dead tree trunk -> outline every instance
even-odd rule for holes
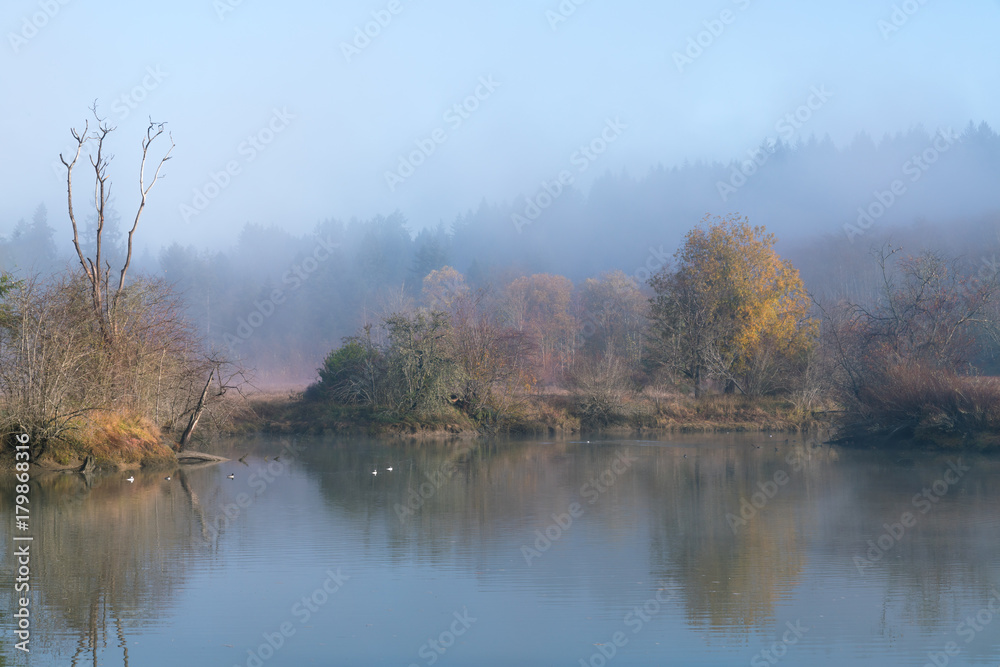
[[[213,368],[205,385],[195,409],[181,438],[178,451],[183,451],[189,442],[201,416],[206,406],[209,389],[215,373],[215,369]]]
[[[115,129],[97,114],[96,101],[91,110],[97,122],[97,129],[89,135],[89,121],[82,133],[71,128],[71,133],[77,144],[75,152],[69,161],[60,153],[60,160],[67,170],[67,194],[68,210],[73,232],[73,243],[80,263],[90,285],[92,306],[103,338],[110,346],[115,332],[114,312],[124,289],[126,275],[132,259],[134,235],[151,189],[160,178],[160,172],[174,147],[173,141],[155,168],[151,181],[147,184],[145,180],[146,165],[151,144],[165,131],[163,123],[154,123],[151,119],[146,134],[141,143],[142,152],[139,173],[139,188],[140,200],[133,223],[127,237],[127,253],[119,274],[118,286],[113,292],[109,286],[111,267],[102,257],[102,245],[105,219],[111,194],[111,182],[107,170],[112,157],[105,153],[104,142]],[[90,155],[90,161],[95,173],[94,205],[97,219],[94,258],[86,257],[80,245],[79,232],[73,204],[73,170],[86,143],[91,140],[96,141],[96,155]]]

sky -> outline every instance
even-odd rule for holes
[[[304,233],[323,219],[368,218],[401,210],[414,230],[452,220],[482,202],[519,202],[573,167],[581,188],[608,171],[639,176],[655,166],[743,158],[766,138],[797,140],[827,135],[842,146],[863,130],[875,138],[914,127],[963,129],[970,120],[1000,128],[1000,1],[947,3],[930,0],[843,0],[837,3],[747,0],[680,1],[530,0],[478,3],[443,0],[385,0],[269,3],[262,0],[177,0],[167,3],[6,0],[0,12],[0,88],[3,92],[0,174],[0,235],[44,203],[56,230],[67,230],[65,171],[57,156],[76,148],[69,128],[82,129],[96,98],[100,115],[116,128],[108,140],[116,209],[129,222],[138,203],[140,143],[150,119],[165,123],[175,145],[143,213],[139,246],[156,248],[175,241],[207,248],[228,248],[248,221]],[[78,202],[92,197],[93,172],[82,158],[75,177]],[[165,134],[149,150],[153,166],[170,145]]]

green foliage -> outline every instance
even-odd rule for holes
[[[320,380],[319,385],[321,390],[330,395],[335,396],[343,402],[350,403],[356,403],[361,402],[357,391],[352,391],[351,387],[352,379],[358,377],[363,371],[364,363],[369,359],[370,351],[359,340],[349,340],[341,347],[330,352],[319,371]]]
[[[388,353],[390,378],[397,389],[396,395],[397,411],[403,413],[441,408],[451,392],[451,384],[455,376],[455,363],[447,353],[447,339],[449,324],[447,313],[433,311],[428,314],[418,313],[414,316],[399,314],[387,318],[385,322],[389,336],[389,346]]]
[[[339,404],[366,406],[399,416],[415,413],[432,413],[446,406],[456,378],[456,366],[448,350],[449,319],[446,313],[432,311],[413,314],[398,313],[385,318],[383,323],[384,335],[378,340],[372,326],[365,327],[362,334],[345,339],[344,345],[330,353],[319,370],[320,380],[316,388],[321,395]]]

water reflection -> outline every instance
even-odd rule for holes
[[[989,457],[840,451],[808,440],[713,436],[654,441],[550,442],[503,440],[426,443],[353,439],[277,440],[220,443],[218,453],[248,459],[177,472],[169,482],[162,473],[93,477],[62,474],[36,477],[32,489],[33,664],[209,664],[246,664],[264,635],[287,621],[295,632],[267,664],[328,663],[336,637],[335,664],[421,664],[419,652],[456,612],[480,618],[441,661],[487,663],[530,656],[539,664],[579,664],[620,630],[630,641],[616,650],[616,666],[682,658],[690,664],[748,663],[794,623],[810,629],[789,652],[812,664],[914,664],[952,640],[962,645],[950,665],[997,657],[999,630],[977,632],[967,644],[958,627],[965,617],[986,608],[1000,579],[997,548],[1000,464]],[[306,624],[288,610],[340,565],[351,578]],[[7,544],[12,520],[13,479],[0,479],[0,507]],[[3,609],[13,609],[10,548],[4,554]],[[957,465],[970,469],[944,488],[938,482]],[[6,661],[21,661],[8,647]]]
[[[48,474],[33,482],[30,499],[31,571],[32,654],[59,655],[63,664],[96,664],[98,653],[109,653],[114,646],[120,656],[112,662],[109,656],[100,663],[128,663],[128,636],[169,621],[174,588],[183,579],[186,562],[194,556],[183,549],[190,541],[190,502],[177,486],[163,481],[162,475],[135,473],[135,482],[130,484],[120,475],[88,479],[78,474]],[[13,524],[14,480],[5,477],[0,484],[0,507],[8,525]],[[3,587],[6,609],[14,609],[13,582],[13,549],[4,554],[4,572],[10,577]]]

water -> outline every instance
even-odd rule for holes
[[[165,481],[163,473],[114,474],[86,481],[76,474],[36,475],[31,487],[31,654],[14,650],[14,481],[7,475],[0,482],[1,536],[0,627],[5,638],[0,665],[184,665],[666,665],[997,665],[1000,658],[1000,459],[974,455],[876,453],[837,449],[783,436],[678,436],[656,440],[549,441],[503,440],[424,444],[354,439],[260,439],[219,444],[219,453],[248,459],[186,470]]]

